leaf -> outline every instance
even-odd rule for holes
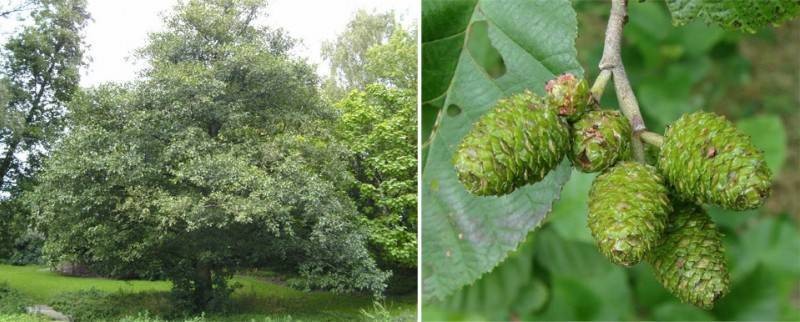
[[[536,276],[533,264],[534,256],[533,238],[529,235],[528,239],[504,261],[489,273],[481,277],[477,282],[462,289],[448,297],[442,304],[451,312],[473,313],[479,315],[488,320],[508,320],[512,317],[531,313],[543,307],[549,296],[547,286]]]
[[[739,120],[737,123],[737,128],[750,136],[755,146],[764,151],[765,158],[768,165],[774,176],[777,176],[786,158],[787,136],[781,118],[776,115],[760,115]]]
[[[778,280],[777,276],[761,266],[759,266],[742,280],[732,284],[731,292],[721,299],[717,304],[713,310],[717,318],[728,321],[734,320],[739,321],[749,320],[758,321],[773,321],[777,319],[780,312],[780,289],[777,284]]]
[[[552,298],[541,314],[522,317],[521,320],[532,321],[575,320],[593,320],[614,321],[626,319],[633,309],[632,294],[627,282],[627,276],[623,267],[612,267],[609,262],[609,269],[595,275],[563,275],[558,272],[552,271]]]
[[[740,233],[740,242],[737,248],[732,248],[732,257],[737,259],[731,273],[734,281],[739,280],[742,276],[751,272],[760,264],[774,271],[800,276],[800,260],[796,257],[800,252],[800,231],[787,216],[761,218],[746,230]]]
[[[582,76],[582,70],[577,62],[574,41],[577,31],[577,20],[568,0],[552,1],[436,1],[423,1],[423,69],[434,67],[423,74],[423,105],[436,106],[442,98],[435,125],[431,127],[423,173],[423,203],[422,234],[426,240],[423,249],[423,293],[425,299],[441,298],[474,281],[497,265],[544,219],[569,176],[569,163],[565,160],[540,183],[522,188],[504,197],[477,197],[468,193],[457,179],[451,162],[453,150],[474,122],[499,99],[527,89],[543,94],[543,84],[557,74],[569,72]],[[465,48],[470,28],[464,21],[487,24],[486,36],[503,61],[504,73],[493,79]],[[471,10],[466,10],[466,3],[472,4]],[[455,66],[449,78],[450,66]]]
[[[699,17],[703,18],[707,23],[714,23],[728,29],[745,31],[753,33],[758,29],[770,25],[777,25],[792,18],[800,12],[800,3],[795,0],[760,0],[756,1],[750,0],[666,0],[667,6],[671,12],[674,25],[683,25]]]
[[[563,188],[560,198],[553,207],[552,212],[547,221],[562,238],[570,240],[584,241],[594,244],[594,240],[588,227],[587,221],[588,207],[588,193],[596,174],[591,174],[583,173],[577,170],[573,170],[570,179]]]
[[[713,321],[714,319],[711,315],[701,309],[694,307],[690,305],[676,302],[668,302],[653,309],[653,320],[660,321]]]

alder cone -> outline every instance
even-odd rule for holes
[[[708,203],[731,209],[739,210],[752,209],[761,206],[770,192],[771,174],[764,159],[763,153],[754,147],[749,137],[736,129],[734,125],[723,117],[712,113],[698,112],[684,115],[667,129],[657,166],[680,197],[699,204]]]
[[[564,117],[571,123],[579,120],[588,109],[591,95],[587,82],[569,73],[565,73],[547,82],[545,86],[545,90],[547,94],[546,99],[549,105],[555,108],[560,116]]]
[[[666,226],[668,215],[672,211],[664,181],[654,167],[634,162],[622,162],[604,172],[595,179],[589,193],[588,225],[600,251],[614,263],[628,266],[636,264],[657,245]]]
[[[572,148],[569,157],[575,167],[583,172],[594,172],[601,171],[613,165],[619,161],[631,159],[631,142],[632,131],[629,121],[618,111],[605,111],[592,111],[587,113],[579,120],[573,124],[571,132]]]
[[[690,303],[704,309],[711,309],[714,305],[715,301],[729,292],[729,276],[721,236],[711,218],[698,206],[690,204],[676,205],[675,212],[671,214],[667,229],[661,242],[648,257],[647,261],[653,266],[657,280],[670,292],[684,302]]]
[[[454,156],[453,162],[459,179],[465,186],[467,190],[476,195],[502,195],[507,194],[524,185],[538,182],[557,166],[569,149],[569,132],[567,124],[558,116],[553,108],[549,108],[541,98],[527,91],[498,101],[494,108],[479,119],[463,139]]]

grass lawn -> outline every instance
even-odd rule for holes
[[[416,320],[416,295],[386,298],[382,303],[383,309],[375,310],[373,300],[369,296],[335,294],[327,292],[304,292],[251,276],[236,276],[233,281],[242,285],[232,294],[237,314],[227,315],[209,315],[198,321],[259,321],[308,320],[341,321],[363,320],[368,318],[361,311],[375,314],[379,313],[394,320]],[[125,314],[136,316],[141,312],[148,311],[157,315],[169,306],[168,296],[171,283],[164,281],[124,281],[99,278],[84,278],[61,276],[41,266],[20,266],[0,265],[0,283],[6,283],[36,303],[48,304],[55,300],[64,292],[73,292],[92,289],[121,295]],[[22,320],[22,316],[0,315],[0,322]],[[143,318],[135,321],[158,321],[160,320]],[[34,318],[25,321],[39,321]]]

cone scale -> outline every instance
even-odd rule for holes
[[[629,121],[618,111],[592,111],[587,113],[579,120],[573,124],[571,132],[572,146],[569,156],[574,166],[582,172],[598,172],[612,166],[619,161],[631,159],[631,141],[632,131]]]
[[[505,195],[524,185],[538,182],[560,163],[569,149],[569,132],[567,124],[559,117],[554,108],[548,108],[545,102],[533,93],[527,91],[498,101],[494,108],[479,119],[463,139],[454,155],[453,162],[459,179],[468,191],[476,195]]]
[[[629,266],[636,264],[658,243],[666,226],[667,218],[671,208],[663,180],[654,167],[634,162],[622,162],[595,178],[589,193],[589,202],[588,225],[600,251],[614,263]]]
[[[671,216],[664,238],[649,256],[647,260],[653,268],[657,279],[668,291],[684,302],[689,303],[704,309],[711,309],[717,300],[726,294],[729,289],[729,276],[720,234],[709,216],[698,206],[687,204],[678,206]]]
[[[698,112],[683,116],[667,129],[658,162],[658,168],[681,198],[700,204],[708,203],[735,210],[753,209],[761,206],[770,192],[771,174],[764,159],[763,153],[754,147],[749,137],[738,131],[733,124],[721,116],[705,112]]]

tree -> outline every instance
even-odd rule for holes
[[[369,48],[366,55],[366,70],[375,77],[377,83],[398,88],[409,89],[416,89],[417,83],[417,45],[416,28],[411,28],[407,30],[402,26],[398,26],[394,31],[386,43],[377,44]]]
[[[323,105],[317,90],[318,82],[311,66],[288,55],[293,42],[281,32],[253,24],[264,10],[264,0],[194,0],[179,4],[166,21],[166,31],[151,34],[149,44],[138,53],[150,63],[142,79],[128,86],[103,86],[83,92],[71,106],[70,131],[48,162],[40,183],[29,199],[47,239],[44,250],[49,262],[74,261],[90,264],[92,268],[108,275],[157,268],[173,282],[175,295],[192,309],[211,309],[224,302],[231,290],[226,281],[239,269],[267,267],[295,271],[300,275],[299,286],[328,288],[337,291],[365,290],[379,295],[389,274],[378,270],[367,249],[354,206],[343,190],[352,180],[345,167],[343,150],[327,131],[335,115]]]
[[[394,273],[389,291],[406,292],[416,289],[417,251],[416,224],[417,192],[416,165],[416,103],[417,49],[415,28],[408,29],[396,22],[393,12],[375,15],[360,10],[348,25],[347,30],[338,36],[335,42],[326,44],[327,53],[323,53],[331,63],[331,73],[342,77],[332,80],[341,98],[335,105],[341,114],[337,124],[337,136],[348,147],[350,163],[349,170],[357,180],[350,193],[370,229],[369,239],[373,253],[382,267]]]
[[[371,13],[364,10],[358,10],[343,32],[338,35],[335,41],[322,43],[322,57],[329,62],[330,76],[325,85],[327,95],[334,101],[343,98],[347,91],[355,89],[364,89],[369,84],[375,83],[379,78],[366,67],[368,59],[368,52],[373,46],[384,43],[391,38],[395,30],[399,25],[393,12],[379,13]]]
[[[0,120],[0,190],[0,206],[0,257],[7,257],[14,241],[28,231],[29,211],[18,198],[22,191],[34,185],[34,177],[43,159],[49,151],[52,143],[63,131],[65,107],[78,87],[79,69],[83,64],[84,45],[81,34],[89,17],[84,0],[44,0],[9,3],[0,8],[0,18],[31,10],[31,22],[10,38],[0,51]]]
[[[37,2],[36,0],[26,0],[18,2],[14,3],[15,2],[9,2],[4,4],[0,4],[0,18],[5,18],[13,15],[18,13],[33,9],[36,6]]]
[[[2,75],[0,81],[4,86],[8,97],[4,99],[2,127],[0,131],[0,143],[4,149],[0,163],[0,187],[6,192],[19,178],[33,173],[48,150],[50,142],[62,131],[65,105],[78,87],[79,69],[83,63],[83,45],[81,33],[89,18],[86,8],[85,0],[46,0],[32,13],[33,23],[11,38],[4,46],[3,54]]]
[[[370,229],[369,240],[382,266],[395,272],[394,286],[397,291],[406,291],[416,286],[417,254],[417,211],[416,104],[416,91],[412,89],[401,89],[389,88],[381,84],[371,84],[363,91],[351,91],[346,98],[336,104],[342,114],[337,127],[340,137],[351,152],[350,170],[357,180],[352,194],[360,212],[367,220]]]

